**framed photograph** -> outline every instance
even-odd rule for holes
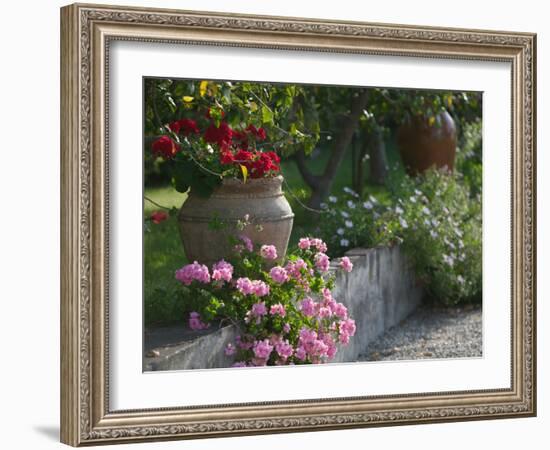
[[[61,8],[61,236],[61,441],[72,446],[115,443],[533,416],[536,412],[535,283],[536,205],[536,35],[529,33],[457,29],[76,4]]]

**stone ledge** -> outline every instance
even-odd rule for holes
[[[423,291],[417,282],[413,271],[399,246],[366,249],[356,248],[345,253],[353,261],[354,267],[352,273],[337,272],[333,294],[336,299],[346,305],[351,316],[356,322],[357,331],[348,346],[340,348],[333,362],[349,362],[356,361],[358,357],[375,338],[411,314],[422,301]],[[196,333],[178,324],[178,326],[148,330],[145,336],[145,352],[144,365],[144,371],[202,369],[230,367],[233,359],[224,355],[224,349],[227,343],[234,341],[237,329],[233,326],[215,327]],[[338,263],[333,260],[331,268],[335,270]]]
[[[234,342],[236,335],[236,329],[233,325],[220,327],[219,324],[213,324],[209,329],[197,332],[191,330],[185,325],[179,325],[154,329],[146,331],[144,348],[145,352],[144,365],[144,371],[179,370],[217,368],[230,367],[233,359],[224,355],[224,349],[228,342]]]

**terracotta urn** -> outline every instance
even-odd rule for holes
[[[234,245],[230,241],[230,237],[244,235],[251,239],[255,245],[271,244],[276,246],[279,260],[283,258],[286,253],[293,223],[294,214],[282,190],[283,176],[267,178],[250,179],[245,182],[235,179],[224,179],[221,185],[206,199],[191,192],[179,211],[178,219],[180,235],[187,258],[190,262],[197,261],[203,264],[210,265],[232,254]],[[250,224],[242,230],[237,230],[237,222],[245,217],[249,217]]]
[[[438,168],[446,168],[451,172],[454,168],[457,136],[456,127],[453,119],[448,112],[444,111],[436,116],[434,123],[430,125],[427,117],[415,118],[401,125],[397,133],[397,140],[400,154],[408,174],[413,176],[421,173],[434,166]]]

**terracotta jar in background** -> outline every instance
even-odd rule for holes
[[[282,176],[268,178],[249,179],[246,183],[236,179],[225,179],[209,198],[203,198],[190,192],[189,196],[180,209],[178,218],[180,235],[188,261],[197,261],[203,264],[210,265],[230,255],[233,249],[227,237],[241,234],[247,236],[257,245],[270,244],[277,248],[278,259],[282,259],[286,253],[293,223],[294,214],[282,191]],[[251,224],[241,231],[236,229],[237,222],[242,219],[248,214]],[[223,223],[222,227],[211,226],[213,222]]]
[[[436,115],[434,124],[429,124],[428,118],[415,118],[399,127],[397,134],[397,140],[400,154],[408,174],[413,176],[423,172],[433,166],[440,168],[446,167],[451,172],[454,168],[457,135],[454,120],[446,110]]]

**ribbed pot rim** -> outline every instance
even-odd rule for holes
[[[250,178],[249,177],[245,183],[242,179],[233,178],[226,178],[222,179],[222,186],[240,186],[253,185],[257,186],[262,185],[266,185],[270,186],[277,185],[281,185],[283,180],[283,175],[278,175],[274,177]]]
[[[282,188],[283,177],[279,175],[275,177],[251,179],[249,179],[245,182],[236,178],[226,179],[222,180],[222,184],[215,189],[210,198],[215,198],[228,196],[233,197],[271,197],[283,195]]]

